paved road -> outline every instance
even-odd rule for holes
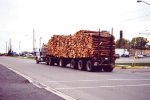
[[[51,93],[44,89],[40,88],[37,87],[30,83],[29,82],[28,80],[22,77],[10,70],[0,64],[0,100],[63,100],[65,99],[61,98],[58,96],[52,93]]]
[[[23,75],[30,77],[31,81],[32,79],[35,83],[44,85],[44,87],[48,88],[51,90],[56,91],[56,93],[61,94],[61,96],[64,94],[79,100],[150,100],[150,95],[149,97],[150,89],[150,68],[144,69],[116,69],[112,72],[111,73],[101,72],[87,72],[83,71],[73,70],[69,68],[62,68],[54,66],[48,66],[44,64],[35,64],[34,60],[16,58],[8,57],[0,57],[0,64],[1,64],[5,65],[14,70],[22,74]]]

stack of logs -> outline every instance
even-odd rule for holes
[[[62,35],[55,35],[48,41],[47,48],[47,54],[53,56],[57,57],[72,58],[82,58],[86,57],[101,56],[107,56],[114,55],[115,51],[114,37],[106,31],[101,31],[103,32],[95,31],[81,30],[77,32],[72,36],[70,35],[66,36]]]

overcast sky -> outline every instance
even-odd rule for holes
[[[137,3],[136,0],[0,0],[0,52],[6,52],[6,41],[8,45],[8,42],[11,37],[12,42],[13,50],[17,52],[19,51],[19,41],[21,41],[20,47],[21,51],[32,51],[32,38],[33,28],[35,29],[36,43],[36,47],[39,47],[39,38],[42,37],[42,42],[47,43],[51,36],[55,34],[65,35],[69,34],[73,34],[77,31],[81,30],[81,29],[98,31],[98,29],[111,31],[111,29],[113,26],[115,38],[118,39],[120,30],[123,30],[123,36],[127,39],[131,39],[136,36],[141,36],[146,37],[146,35],[139,35],[140,32],[146,33],[150,32],[150,6],[143,3]],[[149,3],[150,3],[150,0],[144,0]],[[149,38],[150,40],[150,35]]]

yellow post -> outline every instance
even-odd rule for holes
[[[132,67],[134,67],[136,62],[137,55],[137,51],[135,47],[135,49],[134,60],[133,59]],[[136,37],[134,43],[135,46],[136,41]]]
[[[134,67],[136,63],[137,54],[137,50],[135,50],[134,61],[133,59],[132,67]]]

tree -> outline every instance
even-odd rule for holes
[[[122,41],[122,48],[127,49],[131,48],[130,47],[130,41],[126,39],[123,38]],[[119,38],[116,42],[116,43],[115,47],[118,48],[120,48],[119,43],[120,45],[120,40]]]
[[[131,48],[135,49],[139,49],[142,50],[146,49],[146,44],[147,46],[148,40],[146,38],[142,37],[134,37],[136,38],[132,38],[131,44]]]

